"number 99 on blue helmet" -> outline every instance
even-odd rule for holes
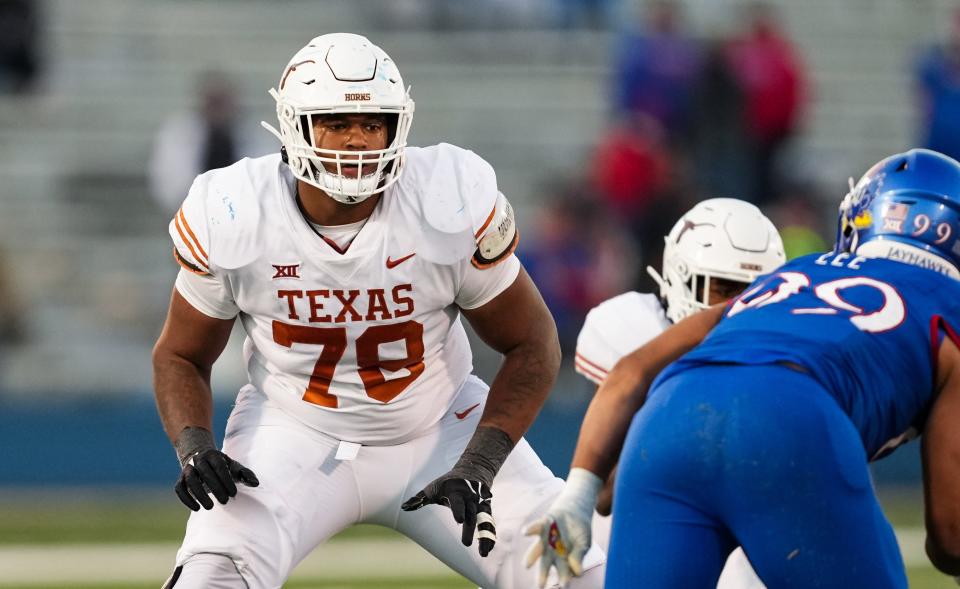
[[[945,155],[926,149],[913,149],[883,159],[870,168],[855,185],[851,182],[851,187],[840,206],[836,247],[836,252],[847,252],[874,258],[886,258],[925,267],[960,280],[960,163]]]

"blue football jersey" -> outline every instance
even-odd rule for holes
[[[752,364],[792,363],[805,369],[835,398],[859,431],[868,456],[877,458],[919,433],[934,398],[936,354],[944,334],[960,344],[954,331],[960,324],[960,281],[931,270],[887,259],[869,259],[852,255],[827,253],[801,257],[758,279],[729,304],[722,320],[701,344],[668,368],[661,377],[666,378],[685,366],[721,363]]]

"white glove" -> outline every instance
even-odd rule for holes
[[[551,566],[556,567],[560,586],[564,588],[572,577],[582,574],[582,559],[591,546],[591,528],[595,503],[603,482],[598,476],[583,468],[573,468],[568,476],[565,486],[544,517],[536,521],[524,530],[526,536],[540,536],[530,547],[526,555],[526,567],[529,568],[540,558],[539,588],[544,588]]]

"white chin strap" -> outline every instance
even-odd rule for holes
[[[878,240],[869,241],[857,247],[854,254],[868,258],[880,258],[893,260],[933,270],[956,279],[960,280],[960,272],[954,265],[937,255],[918,247],[890,240]]]

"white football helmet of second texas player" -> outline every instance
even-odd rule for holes
[[[666,304],[666,316],[675,322],[707,306],[711,279],[717,278],[749,284],[760,274],[768,273],[785,262],[784,246],[776,227],[755,205],[741,200],[729,198],[713,198],[698,203],[677,222],[665,238],[662,275],[648,265],[647,271],[660,286],[660,295]]]
[[[412,120],[414,104],[396,66],[386,53],[363,36],[344,33],[333,33],[317,37],[295,54],[283,71],[278,89],[271,89],[270,93],[276,101],[279,131],[264,122],[263,126],[281,140],[290,167],[297,178],[319,188],[340,203],[357,203],[384,190],[399,179],[403,169],[403,155]],[[388,115],[388,144],[385,149],[365,151],[345,151],[318,149],[315,141],[313,116],[343,113],[380,113]],[[376,163],[376,171],[362,176],[362,165]],[[338,174],[325,169],[323,163],[335,163]],[[340,166],[354,164],[349,173]]]

